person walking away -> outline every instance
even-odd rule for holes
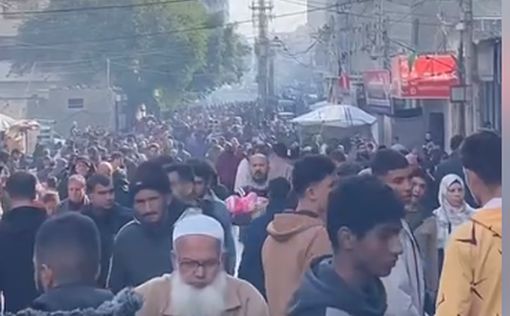
[[[288,208],[288,198],[291,188],[290,183],[284,178],[280,177],[269,181],[269,203],[264,214],[254,219],[249,225],[246,230],[245,238],[241,241],[244,247],[238,273],[239,278],[247,281],[253,285],[266,298],[264,276],[264,272],[262,262],[262,248],[268,234],[267,229],[268,224],[273,220],[275,215],[281,213]]]
[[[267,305],[263,298],[252,285],[245,281],[229,276],[224,270],[223,247],[225,233],[220,223],[211,217],[200,214],[195,214],[183,218],[176,223],[173,233],[173,240],[172,263],[174,267],[174,272],[151,280],[135,289],[144,298],[144,304],[137,316],[159,316],[168,315],[191,316],[203,315],[212,316],[269,316]]]
[[[126,287],[138,286],[157,276],[172,272],[170,253],[172,246],[171,238],[174,222],[170,222],[169,212],[168,208],[171,203],[170,185],[167,176],[159,164],[148,161],[140,165],[130,186],[130,192],[132,196],[135,219],[123,227],[116,236],[113,248],[112,261],[108,281],[108,288],[116,293]]]
[[[130,206],[129,185],[127,174],[124,168],[124,155],[120,152],[114,152],[111,156],[111,163],[113,170],[112,179],[114,187],[115,193],[115,201],[119,204],[126,207]]]
[[[326,316],[330,315],[345,316],[384,316],[387,304],[384,286],[379,278],[389,275],[402,251],[399,234],[401,229],[401,220],[404,216],[404,206],[389,188],[373,176],[367,175],[348,178],[330,194],[327,216],[327,231],[333,251],[333,256],[325,256],[317,259],[306,273],[289,306],[288,316]]]
[[[113,294],[107,290],[99,289],[94,286],[98,273],[100,261],[100,244],[99,233],[95,224],[90,218],[77,213],[67,213],[50,219],[42,224],[36,236],[34,256],[34,268],[39,290],[43,292],[31,305],[33,309],[46,312],[59,311],[71,311],[77,309],[96,308],[106,301],[113,299]]]
[[[436,296],[437,292],[439,273],[437,243],[437,223],[436,218],[433,214],[431,208],[428,198],[431,187],[432,179],[423,169],[419,168],[413,171],[411,175],[412,189],[412,195],[411,202],[406,208],[406,220],[411,230],[415,236],[422,258],[424,266],[425,288],[426,292],[425,301],[425,311],[430,315],[434,314]]]
[[[82,213],[92,219],[96,224],[100,234],[101,242],[101,267],[98,282],[99,286],[103,288],[106,286],[106,280],[108,275],[114,239],[115,236],[121,228],[133,218],[133,212],[115,203],[114,198],[114,191],[112,182],[109,178],[96,174],[87,179],[87,192],[91,203],[85,207]]]
[[[269,157],[269,162],[270,168],[268,176],[270,180],[280,177],[284,178],[290,182],[291,180],[293,166],[290,163],[288,159],[288,150],[286,145],[282,143],[276,143],[273,147],[273,153]]]
[[[281,316],[286,315],[286,308],[291,298],[292,294],[298,287],[301,279],[313,259],[331,253],[331,248],[329,243],[325,224],[328,196],[336,182],[335,165],[327,156],[314,155],[305,157],[295,164],[292,176],[293,188],[299,199],[295,212],[275,215],[274,219],[267,227],[268,235],[262,249],[262,259],[265,278],[266,293],[271,316]]]
[[[235,151],[231,143],[227,143],[224,149],[217,158],[215,166],[219,177],[220,183],[226,186],[230,191],[234,191],[234,187],[237,170],[240,163],[242,159],[239,155],[236,155]]]
[[[80,175],[76,174],[70,177],[67,183],[67,187],[68,197],[64,200],[58,205],[56,212],[58,214],[71,211],[77,212],[81,212],[84,207],[89,204],[89,200],[86,194],[86,181],[84,177]]]
[[[417,241],[407,221],[403,218],[400,240],[403,247],[403,251],[390,275],[382,279],[387,295],[388,308],[385,314],[387,316],[423,316],[425,307],[425,292],[424,269]],[[403,154],[391,149],[384,149],[378,151],[374,157],[371,166],[372,174],[377,177],[392,189],[406,207],[411,203],[412,197],[412,190],[411,177],[412,171],[407,160]]]
[[[472,215],[470,220],[457,228],[452,234],[445,250],[445,258],[440,283],[436,308],[436,316],[463,315],[467,316],[490,315],[502,315],[502,202],[501,198],[502,168],[502,150],[501,137],[492,132],[484,131],[472,135],[466,138],[460,152],[461,159],[466,175],[466,182],[477,203],[484,206]]]
[[[33,299],[37,297],[37,293],[33,277],[34,271],[32,262],[35,236],[36,232],[47,217],[46,210],[34,206],[36,195],[36,179],[32,174],[25,172],[15,172],[6,180],[5,189],[11,201],[11,209],[4,214],[0,223],[0,289],[5,299],[5,312],[16,312],[29,306]]]
[[[439,260],[438,263],[441,268],[444,260],[444,250],[451,234],[460,226],[469,220],[475,211],[465,200],[465,188],[463,180],[458,176],[454,174],[448,174],[441,180],[438,199],[440,207],[433,211],[437,221],[437,233]]]

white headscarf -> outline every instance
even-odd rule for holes
[[[450,204],[447,199],[448,189],[455,183],[459,183],[465,191],[466,190],[463,179],[455,174],[448,174],[441,180],[438,197],[440,207],[434,211],[434,215],[437,217],[438,231],[438,247],[443,249],[451,233],[459,226],[468,220],[475,211],[465,200],[461,207],[455,207]]]

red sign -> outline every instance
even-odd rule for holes
[[[395,56],[392,62],[392,94],[398,98],[425,99],[449,99],[451,87],[460,83],[457,74],[457,66],[456,59],[451,55],[419,55],[411,62],[407,56]]]

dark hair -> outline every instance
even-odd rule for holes
[[[133,179],[130,184],[130,192],[133,197],[139,190],[145,189],[149,189],[154,190],[163,194],[166,194],[170,192],[170,185],[169,180],[164,170],[159,163],[152,161],[145,161],[138,166],[134,174]]]
[[[46,183],[48,188],[56,189],[58,185],[58,181],[56,177],[52,176],[50,177],[48,177]]]
[[[16,198],[29,199],[34,200],[36,197],[36,186],[37,180],[35,176],[30,173],[23,171],[18,171],[13,174],[7,179],[5,188],[7,192],[11,198]]]
[[[178,175],[180,180],[186,182],[194,182],[194,176],[193,169],[190,165],[186,164],[178,163],[179,164],[175,164],[168,166],[165,170],[167,174],[174,172]]]
[[[337,175],[341,177],[346,177],[355,176],[359,174],[362,170],[362,168],[358,163],[354,162],[345,162],[337,168]]]
[[[121,152],[117,151],[115,153],[114,151],[111,155],[111,161],[113,161],[117,159],[122,159],[124,156]]]
[[[282,177],[278,177],[270,181],[268,185],[268,194],[270,199],[278,199],[282,200],[287,198],[291,189],[291,186],[288,180]]]
[[[370,175],[350,177],[344,181],[330,193],[327,216],[327,232],[334,251],[339,247],[337,235],[340,227],[346,227],[359,237],[361,238],[369,231],[379,224],[394,222],[399,222],[404,215],[404,207],[392,189],[375,177]]]
[[[169,166],[176,163],[176,161],[172,156],[166,155],[162,155],[155,158],[148,160],[150,161],[159,164],[162,168],[166,170]]]
[[[34,251],[37,264],[45,264],[49,266],[55,274],[55,277],[61,282],[74,282],[81,281],[94,282],[99,268],[101,255],[99,233],[97,227],[89,217],[73,212],[58,215],[45,221],[40,227],[36,235]]]
[[[473,171],[486,185],[501,185],[502,181],[502,144],[501,137],[494,132],[486,131],[482,131],[466,138],[461,148],[461,158],[464,168]]]
[[[407,168],[410,165],[404,155],[397,151],[390,149],[383,149],[378,151],[377,151],[372,161],[371,166],[372,174],[376,176],[384,176],[390,171]]]
[[[277,143],[273,145],[273,150],[275,154],[279,157],[283,158],[287,158],[288,156],[288,150],[286,145],[282,143]]]
[[[333,161],[340,162],[346,162],[347,160],[345,155],[341,150],[337,149],[333,150],[328,154],[328,157],[332,159]]]
[[[216,173],[214,169],[210,163],[204,160],[200,159],[193,158],[188,160],[186,163],[192,167],[194,176],[198,177],[203,179],[207,185],[212,185],[215,178]]]
[[[292,175],[292,179],[293,189],[300,198],[311,185],[321,181],[329,175],[333,174],[335,170],[335,166],[331,159],[323,155],[310,155],[301,159],[295,163]]]
[[[59,201],[59,197],[57,192],[53,191],[49,191],[45,193],[44,194],[41,199],[43,203],[54,202]]]
[[[101,185],[106,187],[111,185],[111,179],[103,175],[98,174],[94,174],[88,178],[86,183],[87,193],[92,193],[95,189],[97,185]]]
[[[450,149],[453,151],[455,151],[459,149],[461,145],[464,140],[464,137],[461,135],[454,135],[450,140]]]

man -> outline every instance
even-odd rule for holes
[[[115,195],[112,183],[110,179],[101,175],[96,174],[87,179],[87,192],[91,203],[84,208],[83,213],[91,218],[97,226],[100,233],[101,241],[101,268],[98,282],[101,287],[105,287],[108,273],[114,238],[122,226],[131,220],[133,215],[131,210],[125,208],[115,203],[114,199]]]
[[[113,174],[113,165],[106,161],[101,161],[97,166],[97,168],[96,173],[102,175],[106,177],[111,178]]]
[[[235,190],[238,192],[248,193],[249,192],[255,192],[259,196],[266,196],[269,178],[269,171],[270,169],[269,160],[267,156],[261,153],[257,153],[250,156],[248,161],[249,165],[249,176],[243,181],[236,181],[236,186]]]
[[[466,182],[465,175],[463,171],[462,161],[460,155],[460,148],[465,138],[461,135],[456,135],[451,138],[450,143],[450,147],[451,153],[447,159],[438,165],[434,175],[436,185],[435,189],[436,197],[439,190],[439,185],[444,176],[451,174],[455,174],[462,178],[465,184]],[[468,204],[472,206],[477,205],[468,189],[465,193],[465,199]],[[440,205],[433,205],[434,208]]]
[[[15,312],[29,306],[37,294],[33,277],[34,273],[32,261],[35,235],[40,226],[47,217],[45,210],[34,206],[34,201],[36,197],[36,179],[32,174],[24,172],[16,172],[7,179],[5,186],[12,208],[4,214],[0,223],[0,289],[5,299],[5,311]]]
[[[467,184],[477,203],[484,206],[472,216],[471,220],[457,228],[450,238],[450,242],[445,251],[445,260],[438,293],[436,316],[460,315],[466,316],[485,315],[502,315],[502,202],[501,198],[502,170],[502,149],[501,138],[493,132],[484,131],[467,137],[461,148],[460,155],[466,176]]]
[[[185,150],[184,145],[182,142],[179,142],[177,146],[177,152],[175,156],[179,161],[184,162],[191,158],[191,154]]]
[[[320,258],[313,263],[312,267],[306,274],[289,307],[288,316],[326,316],[330,315],[343,316],[383,316],[386,309],[386,298],[384,286],[379,278],[389,275],[402,251],[399,235],[404,209],[402,204],[390,189],[373,176],[366,175],[349,178],[330,194],[327,218],[327,231],[334,252],[333,256],[327,256]]]
[[[282,143],[278,143],[273,146],[273,152],[269,158],[269,164],[271,167],[269,171],[269,180],[277,178],[282,177],[286,179],[290,182],[291,181],[292,171],[293,168],[288,159],[288,150],[286,145]]]
[[[152,162],[145,162],[140,165],[130,186],[130,192],[132,196],[135,219],[121,229],[115,239],[113,251],[111,268],[108,280],[108,286],[112,291],[117,292],[126,287],[137,286],[155,277],[171,272],[170,250],[172,246],[171,238],[173,226],[176,222],[170,220],[169,211],[169,206],[172,200],[168,178],[159,164]],[[185,209],[177,210],[172,209],[170,212],[181,212]]]
[[[193,211],[197,210],[218,220],[222,225],[226,234],[224,239],[228,257],[226,261],[227,272],[233,274],[235,269],[236,257],[236,247],[232,232],[232,224],[230,214],[222,202],[200,198],[201,193],[205,196],[206,188],[206,182],[210,181],[210,177],[207,171],[202,174],[203,178],[199,177],[195,178],[194,170],[192,164],[179,164],[168,167],[167,171],[172,192],[175,198],[190,206]],[[195,179],[204,182],[204,186],[195,183]],[[195,163],[195,167],[200,164]]]
[[[267,229],[268,224],[273,220],[275,215],[281,213],[289,207],[288,197],[291,189],[290,183],[284,178],[277,178],[269,181],[269,202],[264,213],[252,221],[247,228],[242,242],[244,247],[238,273],[239,278],[249,281],[265,298],[266,296],[264,272],[262,264],[262,248],[268,234]]]
[[[126,207],[130,205],[129,192],[129,183],[126,172],[124,169],[124,155],[120,152],[114,152],[111,156],[111,163],[113,171],[112,176],[113,186],[114,184],[116,202]]]
[[[134,290],[143,296],[144,304],[137,316],[159,316],[168,315],[191,316],[269,316],[267,306],[261,295],[247,282],[228,276],[223,269],[223,246],[225,233],[220,223],[208,216],[196,214],[184,218],[176,223],[173,234],[173,242],[172,261],[174,268],[174,272],[152,280]]]
[[[35,275],[39,290],[43,292],[32,304],[33,309],[47,312],[58,311],[71,311],[75,309],[95,308],[114,297],[110,291],[99,289],[94,286],[98,273],[100,261],[100,244],[99,233],[95,224],[90,218],[77,213],[66,213],[52,218],[42,224],[36,236],[34,258]]]
[[[243,157],[235,153],[235,149],[231,143],[227,143],[224,149],[218,157],[215,166],[219,177],[220,183],[224,185],[231,191],[233,191],[235,182],[236,174],[239,165]]]
[[[296,211],[291,213],[276,214],[273,221],[267,226],[268,236],[262,248],[262,259],[265,277],[265,285],[269,308],[272,316],[281,316],[286,315],[286,309],[293,292],[297,289],[301,278],[309,267],[312,260],[320,256],[332,253],[324,224],[326,219],[327,203],[328,196],[336,182],[335,165],[328,157],[319,155],[306,156],[295,164],[292,176],[293,188],[299,199]]]
[[[67,188],[68,197],[60,203],[58,207],[56,212],[57,214],[72,211],[80,212],[85,206],[89,204],[89,201],[85,191],[86,181],[84,177],[80,175],[76,174],[71,176],[68,181],[68,190]]]
[[[385,316],[423,316],[425,308],[425,294],[424,271],[418,244],[406,220],[402,220],[402,230],[400,234],[401,241],[403,248],[403,253],[399,258],[395,267],[389,276],[383,279],[387,294],[388,302],[388,307]],[[412,188],[411,177],[412,171],[407,160],[403,154],[391,149],[384,149],[377,152],[372,162],[371,169],[372,173],[391,188],[399,198],[404,205],[410,205],[412,198]]]

